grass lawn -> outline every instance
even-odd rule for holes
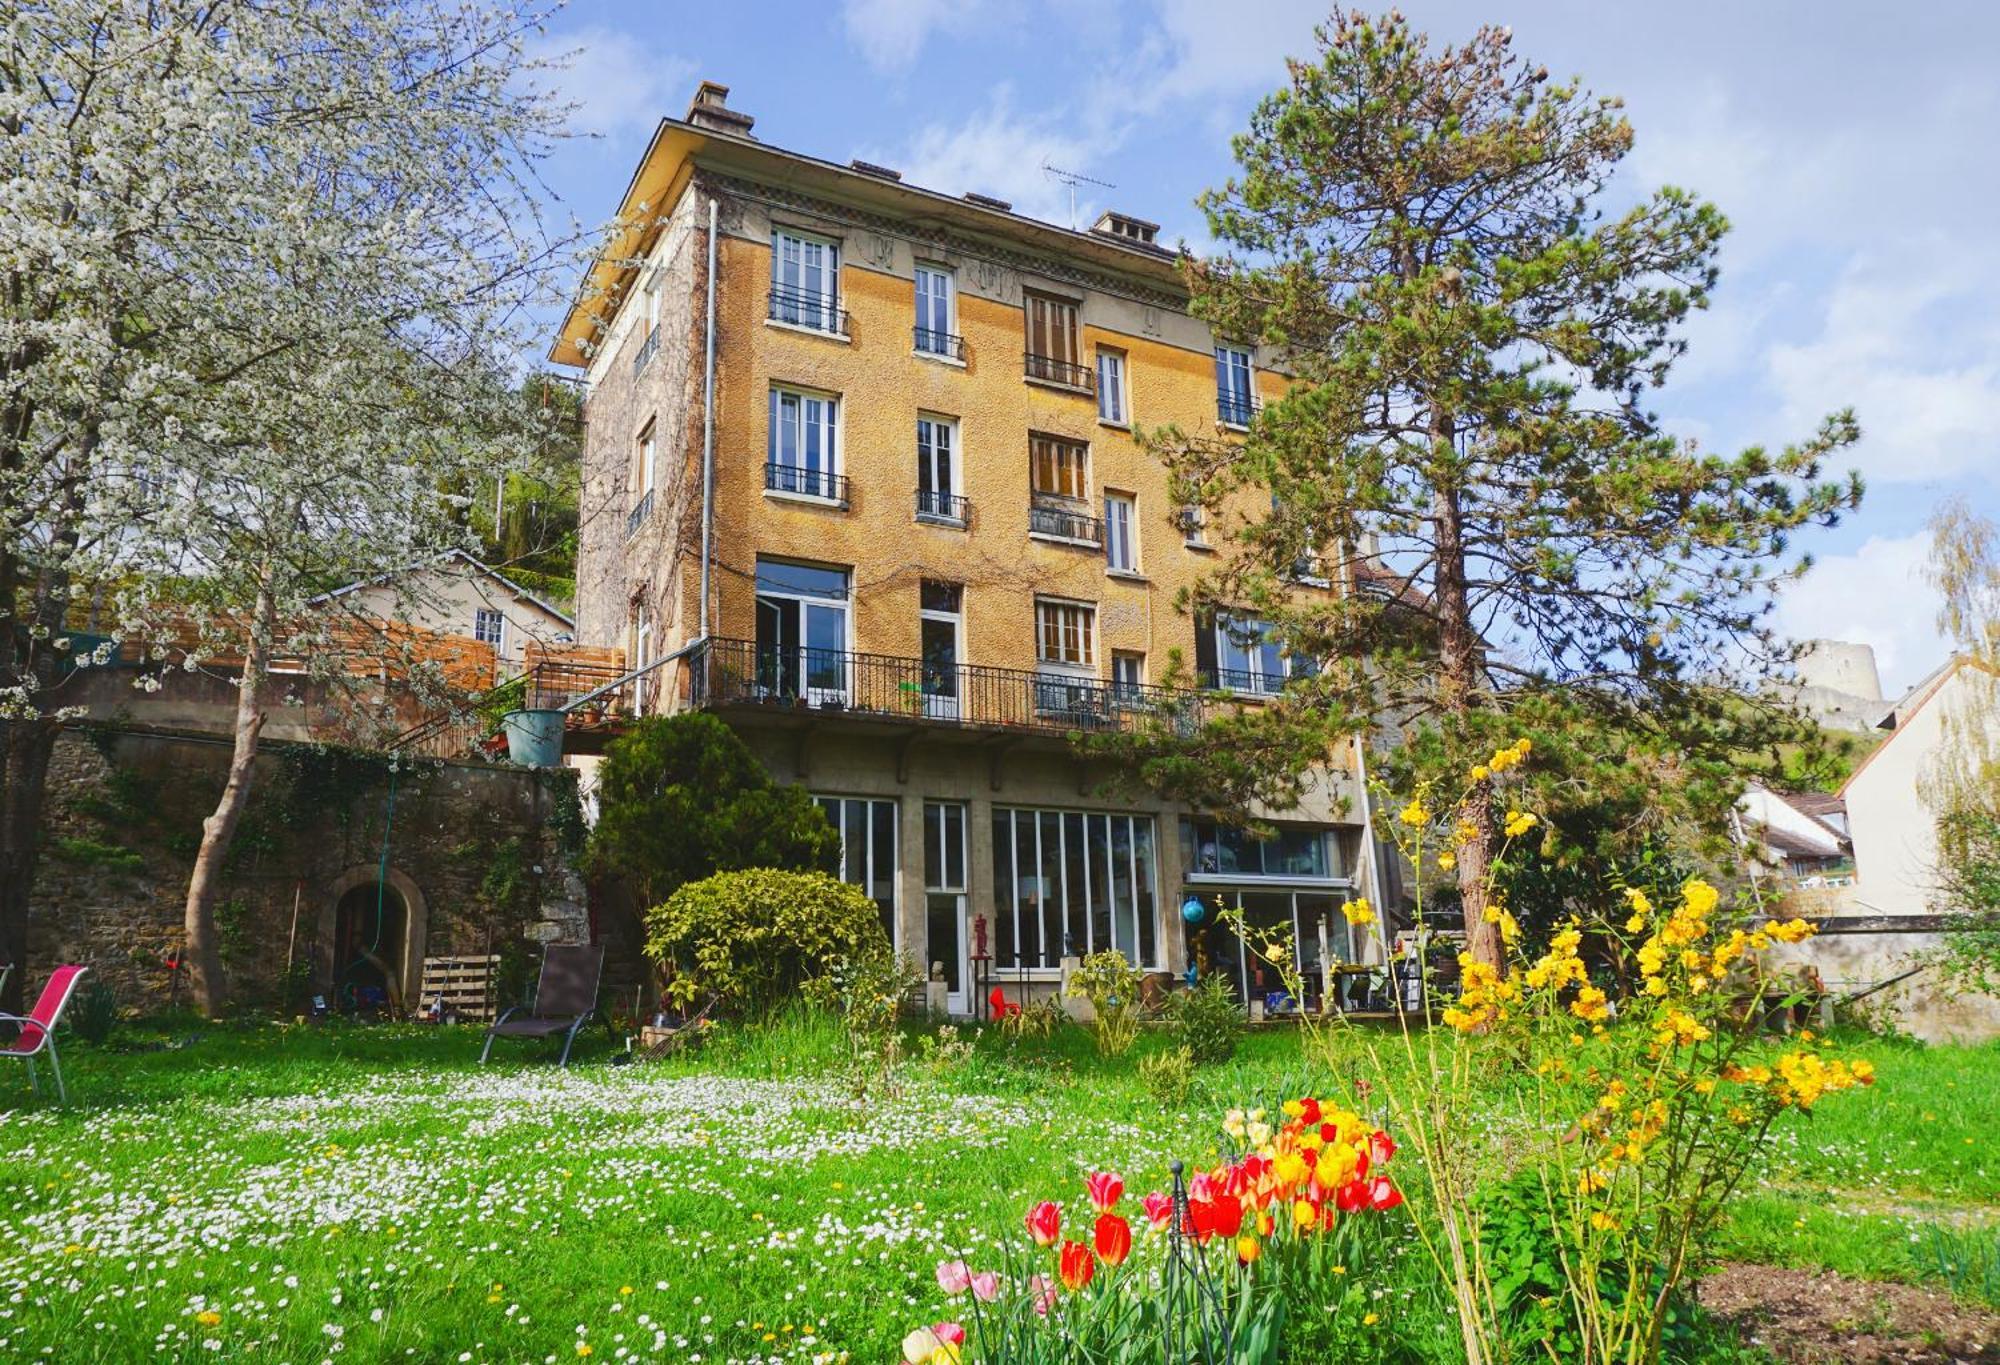
[[[393,1026],[278,1029],[189,1023],[168,1034],[128,1026],[110,1047],[69,1051],[72,1110],[29,1104],[20,1068],[0,1075],[0,1359],[515,1360],[892,1360],[904,1331],[939,1316],[934,1263],[960,1253],[991,1263],[1033,1198],[1077,1199],[1087,1169],[1120,1169],[1134,1195],[1160,1185],[1170,1158],[1207,1159],[1222,1109],[1337,1084],[1309,1074],[1289,1031],[1253,1035],[1229,1066],[1205,1070],[1183,1111],[1164,1114],[1138,1083],[1131,1060],[1100,1062],[1080,1031],[1016,1047],[985,1035],[972,1059],[940,1071],[912,1064],[901,1096],[855,1105],[834,1077],[838,1038],[815,1025],[724,1035],[697,1059],[612,1068],[601,1031],[566,1075],[523,1046],[482,1070],[476,1030]],[[1972,1298],[2000,1288],[1990,1213],[2000,1201],[2000,1047],[1931,1049],[1856,1040],[1879,1065],[1880,1084],[1782,1131],[1726,1233],[1731,1256],[1948,1284]],[[1382,1287],[1323,1306],[1328,1315],[1374,1313],[1383,1359],[1448,1359],[1450,1336],[1406,1245]]]

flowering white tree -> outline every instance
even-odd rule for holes
[[[330,626],[306,604],[333,583],[391,570],[467,537],[461,493],[535,457],[538,414],[513,393],[507,368],[526,343],[533,305],[565,253],[544,231],[532,172],[567,112],[523,78],[522,44],[538,17],[526,0],[285,0],[24,0],[0,42],[0,146],[8,188],[0,205],[0,726],[5,726],[5,804],[0,832],[0,954],[19,962],[43,786],[61,706],[74,593],[109,588],[116,635],[177,638],[187,667],[221,655],[240,679],[228,784],[204,828],[186,901],[186,951],[196,1003],[213,1012],[226,1000],[212,915],[219,871],[247,800],[273,656],[324,656]]]

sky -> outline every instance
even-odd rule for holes
[[[1732,223],[1713,306],[1689,325],[1690,352],[1654,406],[1674,430],[1723,453],[1807,438],[1827,412],[1853,406],[1864,437],[1832,470],[1859,469],[1869,487],[1862,508],[1837,527],[1797,538],[1815,566],[1780,598],[1777,622],[1788,635],[1869,642],[1892,697],[1943,658],[1932,591],[1921,581],[1930,511],[1951,495],[2000,520],[2000,84],[1989,73],[2000,48],[2000,4],[1963,0],[1890,7],[1851,0],[1686,0],[1670,5],[1594,0],[1412,0],[1402,11],[1438,41],[1459,41],[1487,23],[1511,27],[1517,52],[1625,102],[1637,136],[1618,194],[1680,184],[1719,204]],[[573,0],[537,46],[569,63],[549,78],[575,106],[575,140],[544,168],[558,210],[590,224],[610,217],[659,116],[681,116],[699,79],[719,80],[765,142],[840,162],[857,157],[902,170],[906,181],[950,193],[978,190],[1057,223],[1070,221],[1070,190],[1041,169],[1049,165],[1104,181],[1076,190],[1081,225],[1109,207],[1162,223],[1161,241],[1207,242],[1195,196],[1231,174],[1230,142],[1259,98],[1283,82],[1287,55],[1309,54],[1326,0],[824,0],[820,3]]]

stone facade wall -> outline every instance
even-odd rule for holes
[[[250,804],[231,853],[217,917],[233,997],[245,1004],[297,1008],[310,993],[335,997],[334,924],[342,895],[385,881],[408,911],[403,943],[383,946],[413,1007],[424,956],[502,953],[509,985],[531,978],[542,942],[586,942],[593,936],[584,885],[571,861],[582,835],[572,772],[408,759],[394,773],[384,755],[339,748],[267,743],[256,764]],[[32,894],[28,934],[31,974],[38,980],[55,962],[81,962],[114,987],[122,1006],[158,1009],[183,992],[163,963],[181,948],[184,896],[201,829],[223,786],[229,754],[228,742],[190,734],[96,727],[72,729],[59,738],[50,773],[43,851]]]

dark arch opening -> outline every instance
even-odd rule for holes
[[[343,1012],[362,1015],[401,1014],[401,972],[408,926],[408,908],[395,887],[373,880],[354,886],[341,896],[336,908],[333,939],[334,1007]]]

